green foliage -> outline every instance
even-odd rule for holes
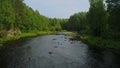
[[[107,10],[109,14],[109,21],[108,19],[109,23],[109,32],[113,38],[120,38],[120,22],[119,24],[120,20],[120,0],[106,0],[107,6]]]
[[[52,19],[51,17],[49,27],[51,31],[60,31],[65,29],[66,31],[66,26],[67,26],[69,25],[65,25],[67,21],[67,19],[60,19],[54,18]]]
[[[1,7],[0,5],[0,33],[2,29],[3,30],[9,30],[18,28],[22,31],[20,32],[26,32],[39,31],[37,32],[42,31],[47,31],[51,30],[54,31],[58,31],[62,30],[61,23],[62,19],[52,19],[47,17],[40,14],[39,11],[35,10],[35,12],[32,8],[28,7],[24,2],[23,4],[23,0],[1,0],[0,3]]]
[[[61,29],[65,31],[68,30],[69,25],[68,24],[68,19],[58,19],[59,22],[61,26]]]
[[[91,45],[98,46],[96,47],[104,48],[117,49],[119,50],[120,48],[120,44],[119,40],[105,39],[101,37],[97,37],[89,35],[83,35],[85,36],[81,36],[81,39],[85,42]]]
[[[12,7],[12,3],[11,5],[12,2],[9,0],[2,0],[0,3],[1,7],[0,5],[0,23],[1,29],[0,27],[1,31],[3,29],[9,29],[15,27],[13,25],[15,21],[15,17],[14,10]]]
[[[106,8],[103,2],[103,0],[89,0],[90,3],[90,7],[88,12],[86,13],[78,13],[71,16],[66,24],[68,25],[67,30],[77,31],[80,32],[81,36],[81,39],[88,43],[92,45],[95,45],[99,47],[112,48],[116,49],[120,49],[120,40],[119,42],[120,34],[120,22],[119,24],[120,18],[120,0],[106,0],[107,6],[107,10],[104,8]]]
[[[108,15],[104,7],[103,0],[89,0],[90,2],[90,8],[88,14],[87,18],[88,16],[89,30],[91,35],[97,36],[101,36],[105,35],[105,33],[107,29],[107,24],[108,26],[107,21]]]
[[[81,30],[85,29],[86,25],[86,19],[87,21],[86,16],[86,12],[80,12],[82,13],[77,13],[71,16],[69,20],[68,19],[68,23],[69,27],[68,26],[69,29],[67,30],[78,31],[83,31]]]

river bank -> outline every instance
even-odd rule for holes
[[[95,48],[108,49],[114,50],[117,51],[115,52],[120,51],[120,41],[119,40],[109,39],[105,39],[101,37],[97,37],[88,35],[82,35],[76,32],[70,34],[66,34],[66,36],[74,36],[85,43],[91,45],[89,46]],[[120,54],[120,53],[119,52],[119,54]]]
[[[95,47],[103,49],[103,48],[106,49],[111,49],[116,51],[116,52],[120,51],[120,41],[118,40],[108,39],[104,39],[100,37],[97,37],[85,35],[81,35],[80,38],[82,41],[92,46],[93,47]],[[119,52],[119,54],[120,54],[120,53]]]
[[[56,33],[52,31],[39,31],[41,32],[36,32],[24,33],[11,37],[6,37],[0,38],[0,46],[2,46],[2,43],[9,41],[17,40],[23,38],[27,37],[31,37],[43,35],[46,35]]]

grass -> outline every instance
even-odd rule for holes
[[[27,37],[38,36],[42,35],[51,34],[55,32],[47,31],[39,31],[41,32],[36,32],[26,33],[22,33],[22,34],[11,37],[6,37],[0,38],[0,43],[7,42],[8,41],[15,40]],[[1,47],[3,45],[1,44],[0,44]]]
[[[120,50],[120,41],[118,40],[108,39],[104,39],[100,37],[97,37],[85,35],[80,37],[80,38],[82,38],[80,39],[87,43],[91,45],[92,45],[102,48],[106,48],[113,49]]]

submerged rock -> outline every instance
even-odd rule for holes
[[[48,52],[48,54],[53,54],[53,52]]]
[[[55,38],[52,40],[57,40]]]
[[[54,48],[58,48],[58,46],[54,46]]]

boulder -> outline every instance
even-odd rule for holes
[[[2,30],[0,33],[0,37],[12,37],[16,35],[21,34],[21,33],[20,29],[16,28],[14,29],[6,30]]]

